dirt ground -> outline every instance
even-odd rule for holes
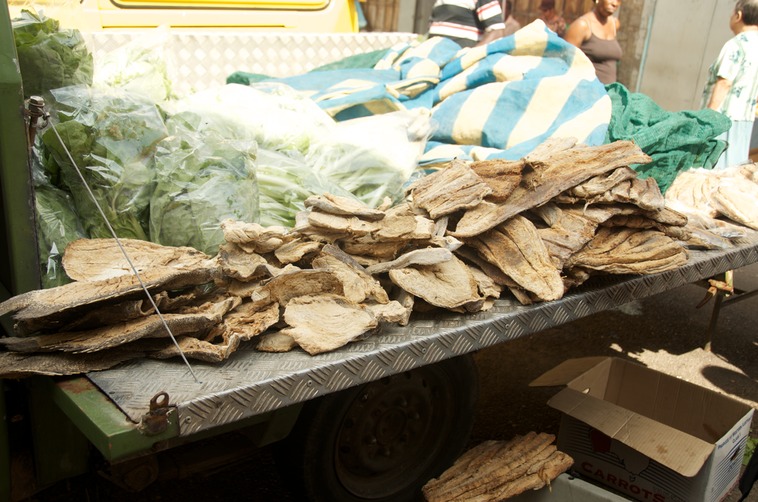
[[[622,308],[593,315],[566,325],[483,350],[475,355],[481,378],[481,392],[471,444],[488,439],[505,439],[530,431],[558,432],[559,414],[545,404],[558,389],[528,387],[529,382],[565,359],[586,356],[609,355],[636,361],[649,367],[726,394],[758,408],[758,335],[756,330],[758,297],[730,304],[722,309],[710,352],[704,350],[713,301],[699,309],[695,307],[705,296],[705,289],[693,284],[627,305]],[[68,484],[34,499],[39,501],[98,500],[127,501],[197,500],[210,501],[246,500],[287,502],[296,500],[274,465],[270,450],[263,448],[246,462],[223,471],[195,477],[191,481],[159,483],[139,495],[113,492],[92,484],[87,486]],[[758,264],[735,272],[735,286],[747,290],[758,289]],[[758,486],[748,496],[747,502],[758,502]],[[754,417],[751,436],[758,437],[758,417]],[[726,502],[736,502],[739,498],[738,490],[733,490]],[[78,497],[65,499],[66,490]]]

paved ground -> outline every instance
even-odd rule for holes
[[[482,383],[482,390],[472,440],[505,439],[531,430],[557,432],[559,415],[545,404],[556,388],[529,388],[529,381],[567,358],[596,355],[611,355],[637,361],[650,367],[732,396],[758,408],[758,335],[756,330],[758,298],[733,304],[722,310],[711,352],[703,350],[713,302],[700,309],[694,308],[704,296],[705,289],[690,285],[625,306],[621,309],[600,313],[572,323],[484,350],[476,355]],[[39,501],[87,500],[138,501],[184,500],[223,501],[238,499],[283,502],[296,500],[273,464],[270,450],[261,449],[247,462],[222,472],[193,477],[191,482],[170,482],[159,484],[139,495],[111,492],[92,482],[87,486],[67,485],[38,497]],[[737,287],[748,289],[758,288],[758,264],[738,271],[735,277]],[[758,416],[753,423],[752,437],[758,437]],[[758,502],[758,486],[747,500]],[[739,498],[735,490],[727,500],[733,502]],[[66,490],[77,497],[66,499]]]

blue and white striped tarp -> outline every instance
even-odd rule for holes
[[[436,37],[391,48],[372,70],[340,70],[317,72],[279,80],[297,89],[305,91],[326,111],[338,120],[421,107],[430,108],[436,128],[420,161],[421,166],[459,159],[521,158],[550,137],[575,137],[580,142],[590,145],[602,145],[611,117],[611,101],[602,83],[597,80],[592,64],[583,53],[548,29],[542,21],[537,20],[512,35],[482,46],[464,49],[448,39]]]

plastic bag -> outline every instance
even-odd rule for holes
[[[194,94],[170,104],[168,110],[171,114],[186,111],[196,113],[210,120],[214,120],[218,127],[229,127],[229,137],[238,137],[243,132],[257,142],[260,148],[273,151],[306,153],[310,148],[311,144],[330,134],[335,124],[332,118],[322,111],[315,102],[282,84],[267,84],[260,88],[250,87],[237,84],[228,84],[223,86]]]
[[[51,126],[42,135],[43,142],[60,169],[60,185],[71,193],[77,211],[85,223],[85,231],[90,238],[108,238],[112,235],[81,179],[71,163],[63,146],[69,151],[111,226],[119,237],[147,240],[148,211],[154,183],[153,153],[157,143],[168,134],[158,108],[143,96],[112,91],[98,91],[82,85],[53,90],[56,129],[62,140],[62,146]]]
[[[61,29],[58,21],[25,9],[12,22],[12,29],[16,47],[25,96],[44,95],[53,89],[80,84],[91,84],[93,76],[93,59],[80,32],[75,29]]]
[[[256,143],[247,139],[228,134],[228,123],[214,121],[193,112],[184,112],[167,119],[167,125],[172,135],[159,143],[155,155],[155,163],[157,183],[150,204],[150,241],[161,244],[175,246],[191,246],[210,255],[215,255],[224,238],[220,223],[226,219],[253,222],[258,218],[258,190],[255,174]]]
[[[49,185],[35,186],[35,202],[38,250],[40,263],[42,286],[48,288],[63,285],[70,281],[62,266],[62,256],[68,244],[78,239],[86,237],[81,225],[79,218],[74,209],[70,195],[62,190]]]
[[[323,180],[312,171],[311,166],[307,164],[304,157],[298,154],[292,154],[288,155],[281,152],[259,149],[257,161],[258,167],[257,174],[260,196],[260,212],[259,223],[264,226],[275,226],[294,227],[296,214],[305,209],[304,202],[310,195],[320,195],[328,193],[350,197],[350,193],[333,184]]]
[[[138,37],[98,58],[95,62],[94,69],[93,86],[106,89],[111,88],[122,90],[126,92],[143,94],[155,103],[160,103],[175,98],[173,79],[173,65],[168,57],[171,53],[167,48],[170,39],[168,28],[162,27],[155,30],[146,32],[143,36]]]
[[[333,134],[324,138],[320,143],[312,145],[306,157],[308,162],[319,177],[344,189],[369,206],[378,207],[386,196],[396,202],[403,197],[403,186],[418,165],[418,161],[433,130],[433,125],[429,110],[420,108],[348,120],[337,124]]]

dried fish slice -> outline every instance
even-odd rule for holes
[[[74,281],[100,281],[115,277],[134,274],[117,242],[113,239],[78,239],[67,246],[62,259],[62,264],[67,275]],[[210,256],[190,247],[180,247],[164,246],[146,241],[134,239],[119,239],[121,245],[138,272],[143,273],[146,269],[169,268],[184,270],[213,267]]]
[[[627,166],[624,166],[607,173],[592,177],[586,181],[571,188],[558,196],[560,202],[565,202],[560,198],[565,197],[577,199],[570,202],[578,202],[578,199],[585,200],[601,195],[611,190],[616,186],[625,181],[637,178],[637,172]]]
[[[257,223],[251,223],[238,221],[229,219],[222,222],[221,226],[224,236],[225,242],[237,244],[243,249],[249,252],[265,253],[272,252],[284,243],[298,236],[286,228],[278,226],[272,226],[264,227]]]
[[[379,325],[379,321],[372,312],[340,296],[323,294],[316,296],[302,296],[291,300],[287,305],[284,312],[283,319],[290,327],[279,331],[292,337],[297,344],[307,352],[312,355],[337,349],[373,330]]]
[[[651,160],[637,145],[628,141],[618,141],[601,147],[578,147],[565,151],[563,155],[550,157],[550,163],[542,167],[532,176],[524,179],[503,204],[495,204],[485,201],[466,211],[458,223],[452,235],[459,238],[473,237],[493,228],[525,210],[541,205],[566,190],[594,176],[631,164],[646,163]]]
[[[139,350],[121,347],[116,348],[101,352],[86,354],[53,353],[26,354],[7,352],[0,352],[0,378],[19,378],[34,375],[60,376],[73,375],[109,369],[123,362],[144,357],[145,353]]]
[[[657,231],[622,228],[610,229],[606,227],[600,227],[597,232],[596,237],[570,259],[566,266],[570,268],[574,266],[616,274],[650,274],[677,268],[685,264],[687,260],[687,253],[685,248],[669,237]]]
[[[297,344],[292,336],[286,334],[279,331],[265,333],[258,338],[258,343],[256,346],[256,350],[264,352],[272,352],[276,353],[287,352],[297,347]]]
[[[37,318],[48,317],[52,322],[65,323],[77,317],[94,306],[114,302],[137,299],[145,295],[139,280],[132,274],[95,281],[75,282],[58,287],[27,292],[0,303],[0,315],[15,312],[14,319],[21,321]],[[158,268],[145,270],[141,275],[144,285],[153,293],[170,290],[179,290],[212,282],[218,275],[218,265],[210,265],[206,268],[198,268],[190,270],[183,270],[172,268]]]
[[[533,293],[538,298],[545,301],[557,300],[563,296],[564,288],[559,269],[555,266],[533,223],[524,217],[517,216],[483,235],[468,241],[469,245],[477,250],[482,257],[497,267],[520,287]]]
[[[510,161],[502,159],[475,161],[470,164],[471,169],[492,189],[492,192],[487,198],[492,201],[499,202],[506,200],[507,198],[519,184],[525,164],[525,160]]]
[[[147,337],[170,337],[161,319],[157,314],[125,322],[113,324],[96,329],[19,338],[13,337],[0,338],[0,344],[12,351],[37,352],[57,351],[83,353],[100,351]],[[225,298],[218,302],[206,304],[203,308],[190,313],[163,314],[163,318],[174,336],[191,333],[200,336],[221,322],[222,316],[240,300],[232,298]]]
[[[755,230],[758,230],[758,185],[745,183],[725,183],[720,186],[712,193],[711,202],[711,206],[721,214],[734,221]]]
[[[263,308],[257,308],[250,302],[245,302],[226,314],[223,319],[223,329],[227,334],[236,336],[242,341],[247,341],[263,333],[268,329],[277,323],[280,319],[279,305],[274,303]]]
[[[252,298],[256,308],[275,303],[284,306],[294,298],[309,295],[323,293],[334,294],[342,296],[345,292],[342,283],[336,275],[329,271],[307,269],[279,275],[269,280],[255,291]]]
[[[345,215],[337,215],[319,212],[320,211],[311,211],[307,213],[307,221],[311,226],[325,230],[328,232],[341,234],[345,236],[360,235],[364,235],[378,231],[381,227],[381,222],[377,221],[367,221],[355,216]]]
[[[313,195],[304,200],[304,206],[325,213],[346,216],[351,216],[370,221],[379,221],[385,217],[384,211],[371,208],[358,200],[326,193],[322,195]]]
[[[380,263],[367,267],[366,271],[371,274],[379,274],[395,269],[406,268],[415,265],[433,265],[447,261],[453,258],[453,254],[450,250],[443,248],[425,248],[421,249],[415,249],[403,254],[394,260]]]
[[[421,265],[406,268],[389,270],[389,276],[393,283],[411,294],[424,300],[432,305],[450,309],[465,306],[466,304],[479,301],[481,297],[478,292],[477,283],[468,267],[459,258],[453,257],[452,259],[432,265]]]
[[[317,252],[322,248],[322,243],[301,239],[296,239],[283,244],[275,250],[274,254],[281,264],[286,264],[295,263],[301,260],[306,256]]]
[[[167,341],[159,341],[158,344],[153,343],[144,345],[137,343],[135,347],[149,347],[154,350],[147,351],[146,355],[151,358],[158,359],[167,359],[180,356],[182,353],[186,358],[215,363],[221,362],[229,358],[230,355],[237,350],[240,344],[240,338],[236,336],[232,336],[227,340],[220,344],[215,344],[210,342],[187,336],[177,337],[178,349],[174,343]]]
[[[225,276],[244,282],[253,281],[269,277],[267,269],[268,262],[264,257],[257,253],[245,251],[235,243],[226,243],[220,246],[217,258],[222,271]]]
[[[459,210],[476,206],[488,195],[492,193],[492,189],[463,161],[454,160],[449,167],[440,170],[426,176],[413,183],[407,190],[411,196],[415,207],[425,209],[431,218],[436,219]]]
[[[344,296],[355,303],[362,303],[368,299],[383,304],[390,303],[386,291],[379,282],[373,277],[359,264],[335,246],[327,246],[321,254],[312,261],[312,267],[316,270],[323,270],[332,273],[341,281]]]

